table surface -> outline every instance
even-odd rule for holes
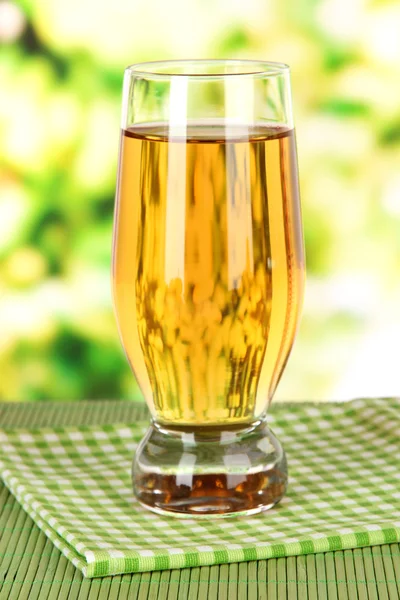
[[[76,569],[44,535],[25,512],[0,481],[0,600],[132,600],[301,600],[327,599],[344,600],[400,600],[400,544],[393,544],[373,547],[235,564],[87,579]],[[0,403],[0,427],[34,427],[64,425],[95,424],[134,421],[144,417],[145,410],[141,404],[132,402],[100,401],[102,402],[10,404]]]

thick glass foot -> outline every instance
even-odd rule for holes
[[[155,512],[183,517],[245,515],[254,514],[271,508],[284,496],[287,485],[287,467],[285,454],[280,443],[270,430],[265,420],[260,420],[247,427],[180,427],[168,428],[153,422],[137,450],[133,466],[133,483],[136,496],[141,504]]]

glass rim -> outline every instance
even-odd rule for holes
[[[173,77],[184,77],[203,80],[214,79],[223,79],[227,77],[242,77],[263,78],[284,75],[290,71],[290,67],[285,63],[252,59],[173,59],[171,60],[162,60],[141,62],[130,65],[125,69],[125,73],[146,79],[169,79]],[[207,72],[207,69],[220,67],[224,69],[231,68],[232,72]],[[174,67],[176,69],[182,68],[182,72],[173,72]],[[196,70],[196,67],[203,67],[203,71]],[[233,72],[234,68],[241,69],[239,72]]]

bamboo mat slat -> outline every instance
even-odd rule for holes
[[[374,547],[245,563],[127,575],[94,579],[86,579],[53,545],[26,514],[4,485],[0,481],[0,600],[396,600],[400,600],[400,545],[395,543]],[[148,411],[141,403],[102,401],[73,403],[38,403],[0,404],[0,427],[37,427],[56,425],[100,424],[110,422],[132,422],[146,417]]]

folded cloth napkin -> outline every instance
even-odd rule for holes
[[[286,448],[289,467],[289,486],[287,495],[275,508],[253,517],[203,520],[161,517],[142,508],[133,497],[130,473],[133,453],[146,428],[146,423],[117,424],[90,426],[0,430],[0,473],[5,483],[37,524],[61,551],[88,577],[254,560],[396,542],[400,541],[400,473],[399,469],[400,399],[368,399],[337,404],[275,404],[269,415],[271,426]]]

